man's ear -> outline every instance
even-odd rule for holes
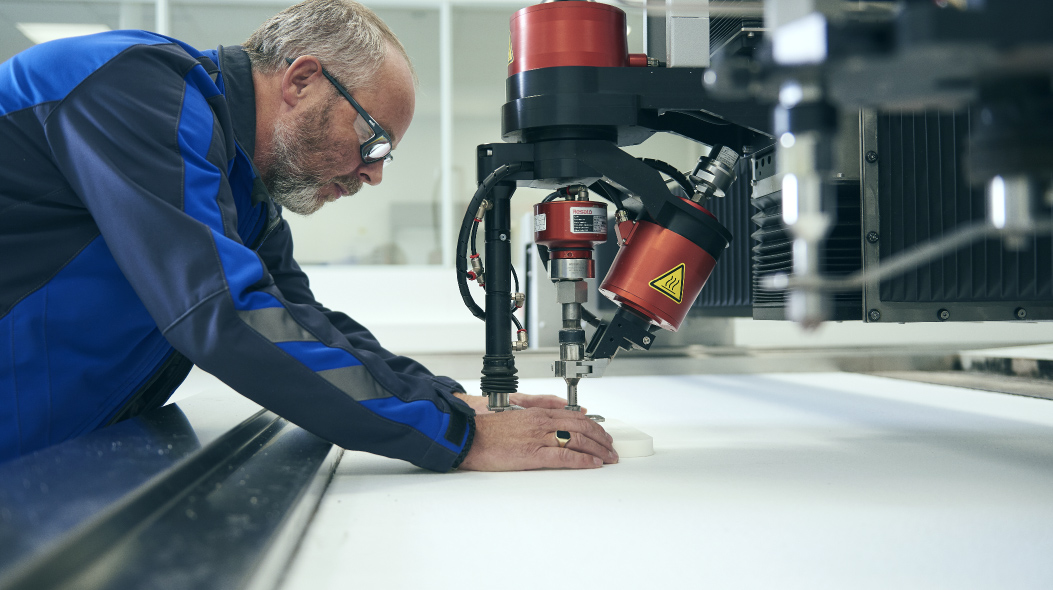
[[[282,79],[282,99],[288,106],[293,107],[301,100],[305,98],[320,82],[325,82],[321,64],[315,56],[306,55],[298,58],[286,69]]]

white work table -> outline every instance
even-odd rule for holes
[[[639,588],[888,589],[1053,588],[1053,405],[1051,401],[843,373],[730,376],[618,377],[582,381],[580,401],[592,411],[623,421],[653,436],[656,454],[589,471],[430,474],[400,461],[346,452],[282,585],[284,589],[400,588]],[[520,389],[530,393],[562,393],[562,380],[523,380]]]

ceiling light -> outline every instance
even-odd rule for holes
[[[104,24],[76,23],[16,23],[16,26],[21,33],[36,44],[42,43],[56,39],[79,36],[97,33],[112,30]]]

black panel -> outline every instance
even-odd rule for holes
[[[966,182],[962,162],[971,127],[969,114],[925,112],[917,114],[878,114],[880,245],[881,258],[885,259],[921,243],[944,235],[963,224],[985,219],[986,207],[983,187],[972,187]],[[999,238],[979,241],[933,262],[883,282],[879,290],[881,301],[910,303],[955,302],[984,302],[1053,300],[1053,242],[1049,235],[1029,239],[1023,251],[1007,251]]]

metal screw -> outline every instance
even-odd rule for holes
[[[866,234],[866,239],[869,243],[873,244],[879,242],[879,234],[875,231],[871,231]]]
[[[652,339],[649,337],[644,337],[642,340],[642,341],[645,345],[650,344]]]
[[[870,321],[879,321],[881,317],[881,312],[876,309],[871,309],[868,313],[868,317]]]
[[[865,158],[868,163],[875,163],[878,159],[878,153],[872,150],[866,153]]]
[[[503,234],[499,234],[499,237],[500,241],[507,241],[507,239],[508,239],[506,234],[502,233]]]
[[[1027,317],[1027,313],[1026,309],[1022,308],[1018,308],[1014,311],[1015,315],[1018,319],[1024,319]]]
[[[946,309],[940,309],[937,314],[939,320],[944,321],[948,320],[950,317],[950,312]]]
[[[840,172],[839,172],[835,174],[835,175],[836,178],[840,179],[845,177],[845,174]]]

